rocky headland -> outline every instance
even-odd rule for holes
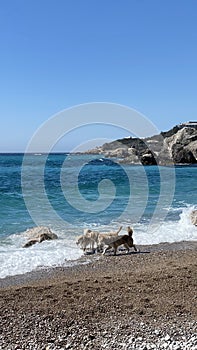
[[[120,162],[131,164],[153,165],[190,164],[197,164],[197,122],[189,122],[180,124],[165,132],[161,132],[160,134],[145,138],[142,139],[134,137],[130,137],[119,139],[109,143],[106,143],[99,147],[85,152],[89,154],[100,154],[108,158],[118,158],[119,163]]]

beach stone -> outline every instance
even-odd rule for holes
[[[170,335],[168,333],[165,337],[165,341],[169,341],[170,339]]]
[[[28,242],[24,244],[23,248],[26,248],[31,246],[37,243],[40,243],[46,240],[53,240],[58,238],[58,236],[54,233],[52,232],[50,228],[43,226],[39,226],[26,230],[24,234],[29,238],[30,238]]]

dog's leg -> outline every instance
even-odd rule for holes
[[[116,256],[117,251],[117,247],[116,246],[112,247],[114,248],[114,256]]]
[[[101,245],[97,244],[97,252],[101,252],[102,250],[101,249]]]
[[[94,240],[92,239],[91,244],[91,248],[93,252],[94,250]]]
[[[133,247],[136,253],[137,252],[139,251],[134,244]]]
[[[103,244],[100,244],[98,247],[98,251],[101,253],[105,252],[104,251],[104,247]]]
[[[111,247],[109,244],[104,250],[102,254],[104,255],[106,251],[110,249]]]
[[[129,246],[126,242],[124,245],[127,250],[127,253],[129,253]]]
[[[103,251],[103,253],[101,254],[105,255],[105,253],[108,247],[106,247]]]

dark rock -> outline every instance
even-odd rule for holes
[[[173,160],[176,164],[193,164],[197,163],[197,161],[193,154],[190,150],[187,150],[183,147],[178,148],[175,144],[172,152]]]
[[[23,248],[26,248],[31,246],[37,243],[40,243],[46,240],[51,240],[56,239],[59,237],[54,233],[52,232],[50,228],[43,226],[38,226],[27,230],[24,234],[28,236],[31,239],[26,243],[24,244]]]
[[[157,163],[155,158],[153,154],[149,149],[146,154],[145,152],[141,157],[141,163],[144,165],[156,165]]]
[[[37,241],[39,240],[31,240],[29,241],[25,244],[24,244],[23,248],[26,248],[31,246],[39,242]]]

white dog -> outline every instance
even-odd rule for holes
[[[98,250],[103,250],[103,248],[106,244],[107,245],[116,239],[117,239],[117,237],[122,228],[122,225],[116,232],[100,233],[98,231],[94,231],[90,229],[84,229],[84,234],[78,237],[76,243],[79,247],[85,251],[88,247],[88,245],[93,252],[95,249],[95,243]]]
[[[90,247],[90,249],[94,250],[94,245],[95,241],[90,237],[86,237],[85,235],[82,235],[78,237],[76,243],[76,244],[80,246],[80,248],[84,250],[84,253],[86,249],[89,245]]]
[[[84,236],[88,238],[91,238],[96,244],[97,246],[98,242],[99,231],[98,233],[98,231],[94,231],[89,229],[84,229]]]

